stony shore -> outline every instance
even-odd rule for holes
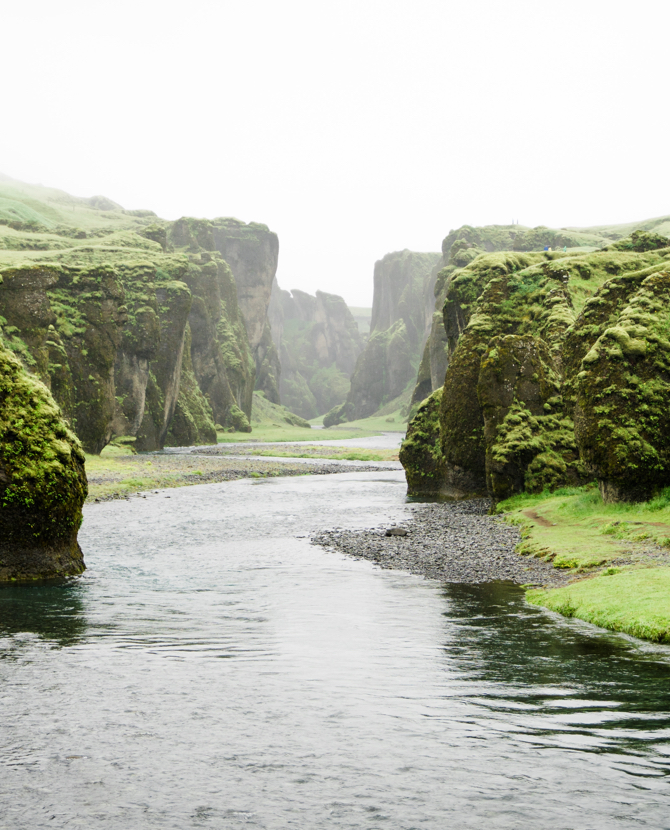
[[[378,564],[382,568],[403,570],[429,578],[455,583],[476,583],[505,580],[524,585],[555,587],[566,584],[568,576],[545,561],[521,556],[514,551],[521,538],[518,528],[504,523],[502,519],[487,514],[491,504],[486,498],[458,502],[411,505],[411,518],[397,525],[396,532],[406,530],[408,535],[386,535],[389,526],[371,530],[357,531],[336,529],[322,532],[311,538],[312,543]]]
[[[87,459],[87,469],[89,489],[88,502],[103,502],[127,497],[134,493],[159,489],[228,481],[244,478],[263,478],[283,476],[324,475],[348,472],[377,472],[381,470],[396,470],[399,465],[391,463],[386,465],[330,461],[279,461],[272,459],[235,458],[220,456],[203,457],[201,453],[189,452],[180,453],[173,452],[162,454],[131,455],[119,457]]]

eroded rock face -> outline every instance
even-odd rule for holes
[[[298,290],[284,291],[276,287],[270,306],[270,320],[279,345],[281,362],[281,374],[280,391],[283,404],[304,418],[316,417],[344,401],[349,390],[349,379],[363,346],[363,341],[351,311],[341,297],[318,290],[314,296]]]
[[[605,307],[614,313],[583,359],[576,380],[575,433],[583,460],[598,480],[604,501],[634,501],[647,499],[660,489],[670,485],[670,343],[670,269],[644,277],[614,279],[604,286],[592,302],[592,308],[602,320]],[[591,309],[586,308],[579,323],[585,327]]]
[[[441,387],[422,402],[408,427],[407,433],[400,450],[399,458],[405,469],[409,495],[446,495],[446,468],[441,448],[439,413],[443,391]]]
[[[29,375],[15,356],[0,341],[0,581],[56,577],[81,573],[85,567],[77,536],[82,518],[82,506],[87,494],[87,484],[84,469],[84,456],[78,440],[69,429],[47,388],[34,376]]]
[[[389,254],[375,264],[373,305],[370,336],[358,360],[351,379],[351,388],[344,406],[329,414],[329,422],[334,423],[370,416],[386,405],[392,406],[396,398],[398,407],[408,403],[424,345],[432,322],[433,288],[440,257],[438,253],[419,253],[405,250]]]
[[[481,360],[477,390],[484,420],[487,490],[497,502],[519,492],[538,492],[565,484],[580,485],[588,480],[585,469],[579,460],[572,421],[565,413],[561,379],[546,341],[531,335],[503,335],[491,339]]]
[[[487,492],[498,501],[520,491],[535,492],[562,485],[581,484],[596,476],[606,499],[641,499],[670,484],[669,423],[661,403],[670,393],[670,364],[666,360],[670,322],[670,248],[653,247],[647,236],[592,253],[495,254],[478,256],[470,265],[451,274],[444,315],[447,342],[451,350],[440,406],[441,461],[434,450],[425,462],[432,475],[444,473],[440,491],[461,498]],[[403,451],[408,461],[407,477],[410,488],[417,487],[416,460]]]

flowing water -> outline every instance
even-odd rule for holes
[[[308,544],[309,532],[328,527],[364,527],[402,518],[407,511],[403,473],[383,472],[237,482],[183,488],[136,499],[88,506],[81,539],[89,569],[82,578],[58,585],[0,589],[0,828],[119,828],[235,828],[363,828],[396,830],[462,828],[670,828],[670,649],[647,645],[524,605],[522,590],[510,585],[445,586],[403,573],[385,571]]]

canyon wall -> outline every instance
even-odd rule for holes
[[[444,383],[419,406],[400,453],[411,493],[437,493],[456,498],[489,494],[496,502],[519,492],[534,492],[598,480],[605,501],[646,499],[670,483],[670,428],[666,404],[670,391],[670,239],[654,232],[637,231],[600,250],[527,253],[511,251],[477,255],[469,264],[449,274],[443,316],[448,359]]]
[[[126,211],[107,201],[78,200],[56,191],[13,183],[11,187],[4,185],[4,206],[0,213],[0,333],[7,348],[47,385],[88,452],[98,453],[111,440],[122,440],[144,451],[171,445],[215,442],[217,427],[248,430],[254,386],[260,369],[272,363],[276,375],[265,371],[268,398],[278,398],[279,362],[273,345],[263,351],[269,332],[267,313],[278,253],[277,237],[264,226],[230,219],[202,220],[183,218],[173,223],[163,222],[150,211]],[[76,205],[72,212],[58,208],[60,203]],[[235,275],[222,252],[234,263]]]
[[[280,356],[281,366],[280,394],[282,403],[292,411],[307,419],[321,415],[345,400],[350,387],[349,380],[363,346],[363,339],[348,307],[341,297],[319,291],[314,296],[298,290],[288,291],[280,289],[275,282],[269,312],[269,319],[275,347]]]
[[[405,250],[388,254],[375,264],[373,304],[370,335],[357,361],[351,380],[351,387],[345,403],[329,412],[324,422],[327,426],[372,415],[382,408],[396,409],[408,403],[414,384],[424,343],[430,329],[434,302],[433,287],[441,257],[436,253],[419,253]]]

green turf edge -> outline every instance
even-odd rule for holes
[[[575,617],[600,627],[659,643],[670,643],[670,567],[661,566],[601,574],[563,587],[552,589],[530,589],[525,593],[529,604],[541,606],[567,617]]]

